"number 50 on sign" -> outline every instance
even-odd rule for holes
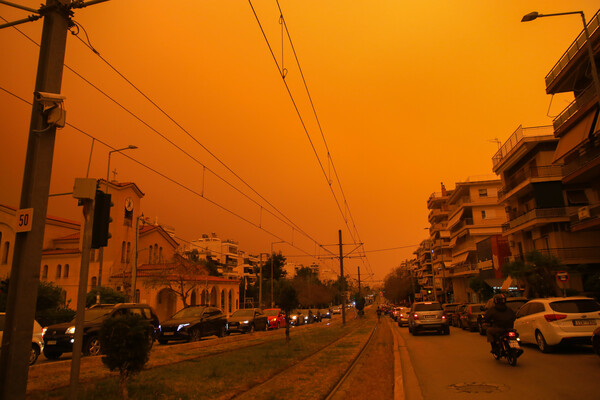
[[[29,208],[27,209],[21,209],[17,211],[16,216],[17,221],[16,222],[16,227],[15,232],[27,232],[31,231],[32,227],[33,212],[33,208]]]

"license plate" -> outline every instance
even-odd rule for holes
[[[581,326],[596,325],[596,320],[574,320],[573,323],[574,326]]]
[[[163,335],[167,336],[172,335],[174,335],[174,332],[164,332]]]
[[[55,340],[48,340],[47,343],[47,345],[56,345],[57,343],[57,341]]]
[[[509,344],[511,348],[520,348],[520,346],[518,342],[516,341],[510,341]]]
[[[424,318],[429,319],[433,319],[437,317],[434,315],[425,315]]]

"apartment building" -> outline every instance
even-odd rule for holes
[[[444,262],[445,268],[442,276],[449,280],[454,294],[454,301],[477,301],[477,295],[469,286],[469,279],[488,269],[493,269],[494,265],[480,264],[477,253],[477,244],[502,232],[502,224],[507,220],[504,208],[498,204],[498,192],[501,186],[501,181],[492,175],[485,177],[471,177],[462,182],[457,182],[455,188],[448,198],[449,213],[447,227],[450,233],[449,246],[451,250],[451,257],[448,263]]]
[[[429,231],[430,235],[429,242],[432,246],[429,250],[431,267],[430,273],[434,270],[437,274],[435,278],[436,290],[444,300],[452,301],[452,281],[446,277],[448,271],[446,266],[450,264],[452,259],[452,251],[450,243],[450,232],[448,228],[448,219],[450,208],[448,201],[454,190],[447,190],[442,182],[440,192],[435,192],[430,195],[427,201],[427,207],[430,211],[428,217],[430,225]],[[446,293],[445,297],[442,293]]]

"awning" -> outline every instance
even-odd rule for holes
[[[452,263],[453,266],[459,264],[464,263],[467,259],[469,255],[469,252],[464,252],[466,253],[461,254],[456,257],[453,258]]]
[[[490,287],[495,288],[501,288],[505,280],[504,278],[492,278],[488,279],[484,279],[484,280]]]
[[[460,221],[460,217],[461,218],[464,211],[464,208],[461,208],[459,212],[454,215],[448,222],[448,229],[450,229]]]
[[[515,283],[512,277],[510,277],[510,276],[506,278],[501,287],[501,290],[505,290],[504,291],[508,290],[511,286],[515,286],[514,283]]]
[[[450,240],[449,244],[450,248],[453,248],[455,245],[457,241],[458,237],[459,236],[456,236]]]
[[[582,119],[564,135],[560,137],[557,147],[554,154],[553,163],[562,158],[568,153],[575,149],[582,142],[587,139],[592,127],[596,114],[595,110],[587,114],[583,119]]]

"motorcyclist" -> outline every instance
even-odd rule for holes
[[[516,316],[513,310],[506,306],[506,297],[502,294],[496,294],[494,297],[494,306],[487,310],[485,314],[485,319],[490,325],[486,330],[488,342],[491,343],[492,353],[497,353],[499,350],[499,344],[498,344],[500,337],[513,327]]]

